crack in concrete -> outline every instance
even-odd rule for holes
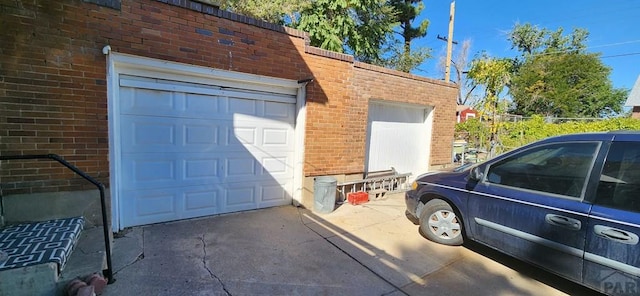
[[[145,241],[144,236],[145,232],[143,227],[141,231],[142,250],[141,254],[137,256],[135,260],[125,265],[121,268],[117,270],[114,270],[113,273],[115,275],[119,272],[124,270],[140,261],[145,258]],[[121,237],[126,237],[126,235]]]
[[[202,261],[204,269],[209,273],[210,277],[214,279],[219,282],[226,294],[227,295],[231,296],[231,294],[227,289],[224,283],[207,265],[207,261],[206,259],[207,255],[205,238],[205,234],[198,238],[201,240],[203,247],[203,254]]]

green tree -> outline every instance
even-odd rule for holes
[[[311,0],[272,0],[268,1],[260,0],[221,0],[219,6],[223,9],[232,11],[236,13],[249,16],[269,22],[283,25],[289,23],[293,20],[296,20],[301,10],[310,5]]]
[[[416,18],[424,9],[424,4],[422,0],[391,0],[387,3],[396,10],[396,16],[399,24],[397,34],[403,39],[400,41],[392,37],[388,43],[392,46],[388,46],[386,52],[390,55],[385,61],[385,66],[404,72],[410,72],[427,59],[431,57],[431,49],[423,47],[412,49],[411,43],[414,39],[426,37],[429,24],[428,20],[423,20],[416,26],[413,25]]]
[[[381,48],[396,22],[395,13],[392,7],[388,6],[384,0],[316,0],[302,10],[298,21],[291,24],[296,28],[309,33],[311,45],[338,52],[350,52],[358,59],[366,62],[381,60]]]
[[[483,53],[472,61],[467,75],[475,84],[480,85],[484,88],[485,93],[481,102],[481,106],[485,113],[492,115],[498,115],[505,110],[499,109],[502,94],[511,80],[511,75],[513,67],[513,60],[506,58],[493,58]]]
[[[513,48],[521,52],[521,56],[515,59],[511,81],[509,85],[509,92],[513,101],[513,113],[526,116],[537,115],[560,117],[600,117],[614,115],[622,111],[622,104],[626,96],[626,90],[620,89],[614,89],[609,77],[612,70],[601,62],[599,54],[587,53],[585,43],[588,37],[588,31],[581,29],[576,29],[569,35],[564,35],[562,27],[555,31],[540,29],[529,24],[515,26],[509,35]]]
[[[403,42],[397,39],[393,36],[389,36],[389,39],[382,45],[381,54],[382,52],[381,59],[372,61],[369,61],[370,63],[392,69],[408,73],[415,69],[427,59],[432,57],[430,48],[422,47],[418,48],[414,48],[414,50],[409,53],[406,52],[404,48]]]
[[[495,152],[493,144],[499,141],[497,138],[497,131],[498,127],[497,123],[498,117],[506,111],[506,103],[505,99],[500,97],[511,80],[511,75],[513,67],[513,60],[506,58],[499,59],[490,57],[484,53],[472,60],[471,66],[467,75],[475,84],[480,85],[484,88],[485,93],[479,108],[483,116],[490,120],[491,124],[490,133],[490,137],[491,145],[489,154],[493,156]]]
[[[310,37],[310,45],[333,51],[351,54],[359,61],[365,62],[405,72],[409,72],[432,56],[429,48],[411,48],[411,41],[425,36],[429,22],[425,20],[420,23],[418,27],[413,27],[412,23],[424,7],[422,1],[372,0],[276,0],[269,1],[252,0],[222,0],[221,8],[274,23],[282,24],[308,32]],[[397,39],[394,34],[394,28],[399,28],[400,32],[395,33],[404,40]]]

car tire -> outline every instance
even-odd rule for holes
[[[420,232],[430,240],[442,244],[455,246],[463,244],[463,223],[453,210],[451,206],[445,201],[440,199],[433,199],[425,205],[420,214]]]

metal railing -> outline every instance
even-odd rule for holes
[[[4,156],[0,156],[0,161],[5,160],[21,160],[44,159],[49,159],[54,160],[63,165],[83,178],[97,187],[100,193],[101,209],[102,214],[103,232],[105,245],[107,269],[103,271],[103,275],[107,278],[109,285],[115,281],[113,277],[113,270],[111,254],[111,247],[108,224],[107,218],[105,194],[105,186],[87,174],[68,162],[58,155],[54,154],[47,154],[45,155],[24,155]]]

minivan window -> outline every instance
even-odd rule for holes
[[[566,196],[576,198],[581,197],[585,184],[598,150],[599,142],[569,142],[544,145],[523,151],[491,165],[488,170],[487,181],[491,183]]]
[[[595,203],[605,206],[629,211],[640,212],[640,142],[613,142],[607,155],[600,177]]]

